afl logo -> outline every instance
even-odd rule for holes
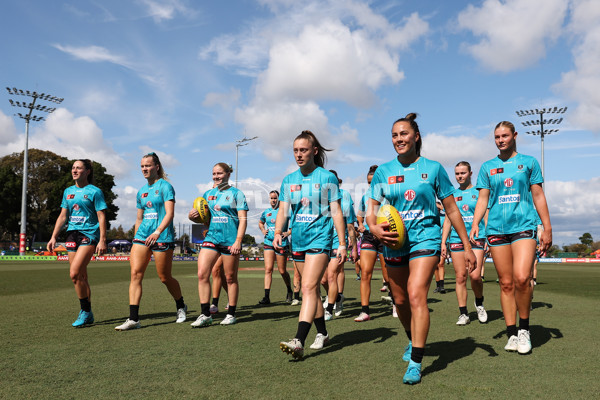
[[[148,208],[152,208],[153,206],[152,202],[150,201],[149,200],[146,204],[147,209]]]
[[[469,210],[469,206],[466,204],[465,203],[462,207],[462,210],[466,212]]]
[[[410,189],[411,190],[407,190],[404,194],[404,198],[408,201],[413,201],[416,195],[414,190]]]
[[[507,187],[512,187],[514,182],[513,181],[511,178],[508,178],[504,180],[504,185]]]
[[[73,207],[74,210],[77,211],[78,211],[80,207],[79,206],[78,204],[74,204]]]
[[[310,203],[310,201],[307,197],[303,197],[301,200],[302,205],[305,207],[307,207]]]

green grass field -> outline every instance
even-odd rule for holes
[[[423,382],[413,387],[401,384],[406,365],[401,359],[406,339],[398,321],[392,318],[390,307],[380,301],[381,276],[378,271],[372,285],[372,321],[358,324],[352,320],[360,311],[358,286],[351,264],[347,264],[345,313],[327,324],[332,341],[321,351],[308,350],[304,361],[296,362],[279,350],[278,342],[295,334],[299,308],[284,304],[285,288],[276,271],[274,278],[271,298],[275,303],[265,307],[254,306],[263,294],[263,271],[240,271],[240,298],[238,306],[238,324],[226,327],[218,325],[224,314],[219,312],[216,325],[194,330],[188,324],[199,315],[196,264],[191,262],[175,263],[174,274],[180,281],[189,310],[189,323],[174,324],[175,305],[150,264],[144,283],[144,291],[140,311],[143,329],[116,333],[114,326],[124,321],[128,314],[129,264],[117,262],[92,263],[89,269],[95,325],[80,329],[71,328],[79,307],[65,262],[32,263],[24,262],[1,262],[0,267],[0,341],[3,350],[0,359],[0,398],[72,399],[91,398],[252,398],[301,399],[395,398],[399,396],[414,398],[558,398],[596,398],[600,396],[599,370],[600,336],[598,325],[600,298],[600,265],[540,264],[531,320],[533,353],[525,356],[503,351],[506,339],[493,264],[486,265],[485,303],[489,316],[487,325],[477,322],[470,291],[469,307],[472,323],[464,327],[455,326],[458,313],[451,267],[447,269],[447,295],[430,294],[431,328],[423,364]],[[241,267],[261,267],[261,262],[244,262]],[[313,327],[306,342],[311,344],[316,332]],[[222,294],[220,308],[228,302]]]

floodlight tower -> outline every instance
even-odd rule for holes
[[[545,130],[543,125],[559,125],[563,120],[563,118],[548,119],[544,119],[544,114],[564,114],[568,108],[566,106],[561,108],[557,107],[551,108],[553,107],[539,109],[521,110],[516,111],[516,114],[520,117],[526,117],[535,115],[539,115],[539,120],[534,119],[528,121],[522,122],[522,126],[530,127],[539,125],[540,129],[526,132],[527,134],[540,135],[541,139],[541,164],[542,176],[545,180],[544,169],[544,137],[545,135],[558,132],[559,128]]]
[[[55,112],[56,108],[36,103],[38,99],[59,104],[65,99],[53,96],[49,94],[33,92],[26,90],[24,91],[20,89],[6,87],[9,95],[14,96],[23,96],[32,98],[32,101],[28,103],[25,101],[13,101],[13,99],[9,99],[11,106],[18,107],[22,107],[29,110],[27,114],[18,113],[14,115],[24,119],[26,123],[26,130],[24,154],[23,169],[22,195],[21,214],[20,243],[19,252],[21,256],[25,255],[26,245],[26,204],[28,172],[28,147],[29,125],[30,121],[38,122],[44,120],[43,116],[32,115],[34,110],[47,113]]]
[[[249,142],[258,138],[258,136],[254,136],[256,137],[248,138],[244,137],[243,139],[239,140],[236,141],[236,154],[235,175],[235,186],[237,189],[238,179],[238,153],[239,147],[245,146],[249,144]]]

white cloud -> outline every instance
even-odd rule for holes
[[[175,18],[176,14],[180,14],[185,17],[194,11],[186,6],[181,0],[165,0],[161,1],[149,0],[137,0],[146,8],[147,12],[157,23],[166,20],[170,20]]]
[[[596,0],[577,0],[572,2],[572,17],[568,27],[576,42],[573,51],[575,68],[563,74],[561,81],[553,87],[568,98],[578,104],[574,111],[570,111],[569,119],[582,128],[600,132],[600,89],[600,41],[600,8]]]
[[[230,109],[237,105],[241,96],[241,91],[236,88],[230,88],[230,91],[226,93],[208,93],[205,98],[202,104],[205,107],[221,106],[224,109]]]
[[[430,159],[435,160],[452,169],[456,163],[462,160],[465,160],[472,164],[474,171],[478,170],[475,167],[492,158],[498,153],[491,134],[483,137],[474,135],[450,135],[431,133],[423,135],[422,142],[423,140],[422,155]]]
[[[15,125],[14,118],[5,114],[0,110],[0,144],[1,142],[0,151],[0,156],[8,154],[4,149],[7,145],[19,141],[19,134],[17,130]]]
[[[480,38],[479,42],[474,44],[463,43],[463,48],[484,66],[492,71],[506,72],[531,66],[545,56],[547,46],[558,38],[562,31],[562,27],[567,11],[569,0],[485,0],[480,7],[470,5],[458,15],[458,27],[472,32],[474,36]]]
[[[168,168],[174,167],[180,165],[179,161],[176,157],[171,154],[166,153],[155,149],[147,145],[143,145],[139,147],[142,155],[148,154],[154,152],[158,156],[161,163],[164,167],[168,175]]]

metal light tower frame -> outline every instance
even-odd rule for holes
[[[564,114],[567,110],[567,106],[561,108],[557,107],[552,108],[552,107],[547,108],[515,111],[519,117],[526,117],[535,115],[539,115],[539,119],[522,122],[522,125],[526,127],[533,127],[539,125],[541,129],[525,132],[528,134],[539,135],[541,139],[541,164],[542,176],[545,181],[544,156],[544,136],[549,134],[559,132],[558,128],[548,130],[544,129],[544,125],[559,125],[563,120],[563,118],[548,119],[544,119],[544,114]],[[534,127],[529,129],[535,129]]]
[[[28,147],[29,125],[30,121],[38,122],[46,119],[42,116],[32,115],[34,110],[49,113],[55,112],[56,108],[40,104],[35,105],[37,100],[49,101],[58,104],[62,103],[64,99],[53,96],[49,94],[33,92],[32,91],[6,87],[9,95],[14,96],[19,96],[31,97],[32,101],[28,103],[25,101],[15,101],[9,99],[11,106],[18,107],[22,107],[29,110],[27,114],[18,113],[13,115],[20,117],[26,121],[26,130],[23,167],[22,199],[21,210],[20,244],[19,251],[21,256],[25,255],[26,249],[26,213],[28,170]]]
[[[236,141],[236,153],[235,174],[235,186],[237,189],[238,179],[238,153],[239,147],[245,146],[249,144],[249,142],[258,138],[258,136],[254,136],[256,137],[248,138],[244,137],[243,139],[239,140]]]

